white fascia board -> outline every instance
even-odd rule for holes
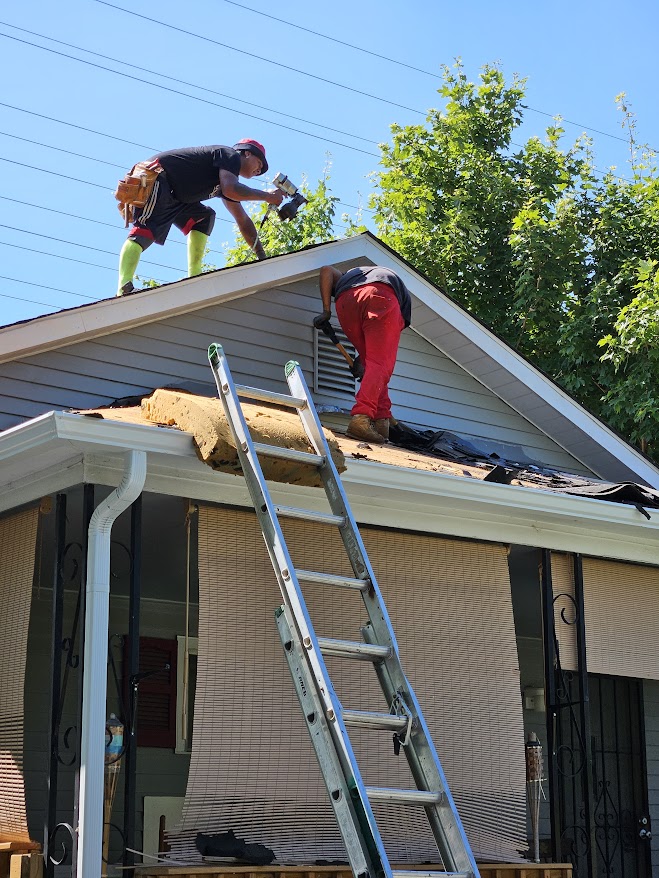
[[[569,420],[588,437],[595,441],[625,465],[643,481],[654,488],[659,488],[659,470],[599,420],[583,408],[571,397],[543,375],[515,351],[448,297],[439,293],[435,287],[410,269],[387,249],[371,237],[363,242],[366,253],[374,263],[386,266],[396,271],[412,294],[476,346],[500,365],[516,380],[521,382],[540,399]],[[454,360],[457,364],[481,383],[487,386],[484,376],[472,372],[458,360]],[[522,416],[530,420],[523,410],[517,409],[510,401],[505,401]],[[419,332],[431,345],[436,342]],[[581,462],[592,469],[592,464],[585,460]],[[576,457],[567,446],[566,451]]]
[[[197,460],[191,435],[177,430],[91,418],[74,413],[51,412],[0,433],[0,511],[4,511],[34,500],[43,495],[62,490],[85,481],[84,473],[85,457],[91,453],[105,453],[117,455],[117,459],[121,462],[126,451],[145,451],[152,457]]]
[[[649,510],[650,521],[633,507],[587,498],[559,495],[533,489],[489,483],[431,472],[424,472],[364,461],[348,461],[348,469],[341,476],[355,516],[360,523],[432,534],[523,545],[652,564],[659,562],[659,510]],[[207,502],[252,508],[244,478],[226,473],[210,471],[196,459],[150,458],[145,490]],[[319,489],[270,483],[273,502],[320,511],[327,511],[325,494]],[[88,455],[85,460],[85,481],[115,487],[122,476],[122,461],[118,456]]]
[[[262,261],[220,270],[152,289],[145,289],[136,294],[106,299],[82,307],[43,316],[25,323],[11,325],[0,329],[0,364],[37,352],[41,353],[83,340],[88,340],[119,331],[242,297],[259,289],[298,281],[316,273],[321,266],[333,260],[344,261],[364,255],[364,237],[357,236],[296,253],[287,254]]]
[[[14,480],[3,482],[0,494],[0,513],[7,511],[32,502],[42,497],[68,489],[84,482],[84,470],[83,455],[79,454],[75,457],[69,457],[65,459]]]

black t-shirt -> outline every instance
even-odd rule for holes
[[[218,145],[175,149],[156,154],[152,159],[157,159],[163,168],[176,199],[183,203],[193,203],[205,200],[214,196],[222,197],[219,181],[220,170],[227,170],[238,176],[240,169],[240,153],[231,147]]]
[[[392,288],[398,300],[406,328],[411,323],[411,302],[410,293],[397,275],[390,269],[380,266],[364,266],[351,269],[342,275],[336,283],[333,295],[337,300],[339,295],[349,289],[374,283],[384,283]]]

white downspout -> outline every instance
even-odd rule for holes
[[[77,875],[81,878],[100,878],[102,871],[102,857],[105,739],[109,618],[111,530],[115,520],[141,493],[145,482],[148,456],[142,451],[130,451],[126,456],[126,470],[120,485],[94,510],[89,527],[84,649],[79,814],[77,861]]]

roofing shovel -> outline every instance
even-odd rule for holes
[[[347,362],[350,372],[357,381],[361,381],[364,374],[364,367],[358,355],[354,360],[338,339],[336,332],[329,321],[321,324],[318,327],[334,344]]]

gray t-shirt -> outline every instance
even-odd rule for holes
[[[411,319],[411,300],[409,292],[399,277],[390,269],[380,266],[364,266],[351,269],[342,275],[336,283],[333,293],[335,299],[338,299],[341,294],[350,289],[374,283],[384,283],[391,287],[397,297],[406,327],[410,325]]]

